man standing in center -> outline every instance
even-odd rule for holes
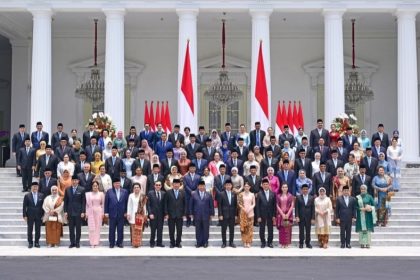
[[[232,183],[230,179],[225,181],[224,186],[225,190],[220,193],[218,201],[218,210],[219,220],[221,221],[222,241],[222,248],[226,248],[226,231],[229,226],[229,246],[236,249],[236,245],[233,243],[234,239],[234,231],[235,221],[237,213],[237,199],[236,194],[232,192]]]
[[[296,220],[299,225],[299,248],[303,249],[303,244],[305,240],[306,247],[311,249],[312,245],[310,244],[311,238],[311,224],[314,224],[315,220],[315,216],[314,199],[309,193],[309,187],[307,184],[303,184],[301,188],[302,194],[296,197],[295,210]]]
[[[147,211],[149,216],[150,222],[151,233],[150,234],[150,247],[152,248],[156,246],[159,247],[166,247],[162,243],[163,228],[164,218],[165,196],[165,192],[161,191],[162,186],[162,182],[156,181],[154,185],[154,189],[149,191],[148,195],[147,206]],[[157,234],[156,243],[155,241],[155,237]]]
[[[205,182],[201,180],[198,185],[198,191],[193,191],[192,194],[189,205],[190,218],[195,220],[194,221],[196,229],[196,248],[202,247],[207,248],[208,244],[210,226],[210,222],[214,213],[214,209],[213,202],[212,198],[210,194],[206,192],[205,187]]]
[[[181,180],[177,178],[173,178],[173,189],[166,193],[165,208],[165,219],[168,220],[168,224],[170,241],[170,248],[179,247],[177,248],[182,248],[181,242],[183,219],[186,218],[187,208],[184,190],[179,189],[181,185]],[[175,227],[176,229],[176,240],[175,237]]]
[[[343,195],[338,198],[336,204],[336,223],[340,225],[340,231],[341,249],[346,247],[350,249],[352,223],[356,221],[356,199],[350,196],[349,186],[343,186]]]
[[[276,212],[276,194],[270,190],[270,184],[269,179],[265,178],[262,181],[263,190],[260,191],[257,197],[256,206],[256,212],[259,225],[259,232],[261,243],[261,248],[265,248],[266,243],[268,247],[273,248],[273,226],[275,222]],[[268,240],[265,239],[265,230],[266,224],[268,231]]]

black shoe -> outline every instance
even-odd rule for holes
[[[273,248],[273,244],[271,243],[269,243],[268,246],[269,248]]]
[[[229,246],[229,247],[236,248],[236,245],[234,243],[230,243]]]
[[[124,247],[123,244],[118,244],[117,247],[119,248],[123,248]]]
[[[71,244],[70,243],[69,248],[74,248],[75,246],[75,244]]]
[[[35,243],[34,247],[39,248],[40,248],[40,244],[39,243]]]
[[[307,244],[306,247],[307,248],[312,249],[312,245],[311,244]]]
[[[299,244],[299,248],[302,249],[303,249],[303,244]]]
[[[109,248],[114,248],[114,245],[109,245]]]
[[[178,248],[182,248],[182,246],[183,245],[179,244],[175,246]]]
[[[155,246],[158,247],[164,248],[166,246],[162,244],[158,244],[158,245]]]
[[[264,244],[263,242],[261,245],[261,248],[265,248],[266,246],[265,242]]]
[[[351,249],[352,248],[350,244],[346,245],[346,248]]]
[[[78,243],[76,243],[75,247],[78,248],[80,248],[80,244]]]
[[[208,243],[206,243],[202,246],[205,248],[209,247],[208,246]]]
[[[175,245],[171,244],[170,243],[170,248],[175,248]]]
[[[156,246],[154,244],[150,244],[150,248],[154,248]]]
[[[340,248],[344,249],[345,247],[344,243],[343,245],[342,243]]]
[[[200,248],[201,246],[197,244],[195,246],[196,248]]]
[[[222,244],[221,248],[226,248],[226,244]]]
[[[33,244],[29,244],[28,247],[29,249],[33,248]]]

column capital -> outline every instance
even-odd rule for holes
[[[27,9],[33,16],[35,18],[51,18],[53,14],[53,10],[49,7],[31,7]]]
[[[406,19],[415,20],[416,16],[418,12],[419,11],[407,8],[398,8],[394,13],[395,16],[399,19]]]
[[[322,10],[322,15],[323,13],[324,18],[342,18],[343,14],[347,11],[346,10],[345,8],[327,8]]]
[[[253,8],[249,9],[249,11],[250,14],[253,19],[266,19],[268,20],[273,11],[273,9],[271,8]]]
[[[192,8],[180,8],[176,9],[176,12],[179,18],[182,19],[188,19],[186,18],[194,19],[198,16],[199,12],[199,10],[198,8],[194,8],[190,7]]]
[[[111,18],[115,19],[124,18],[126,12],[125,8],[118,8],[106,7],[108,8],[103,8],[102,11],[106,16],[107,18]]]
[[[19,47],[29,47],[30,43],[30,40],[24,39],[12,39],[14,40],[10,40],[10,45],[11,43],[12,48]]]

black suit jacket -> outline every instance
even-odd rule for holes
[[[259,192],[261,188],[261,177],[257,175],[255,177],[255,184],[253,180],[252,175],[249,175],[244,178],[248,183],[251,187],[250,191],[255,194]]]
[[[256,139],[257,134],[255,129],[251,131],[249,135],[250,137],[250,142],[249,149],[252,151],[255,146],[256,146],[257,142],[257,137]],[[266,134],[266,132],[262,130],[259,131],[260,141],[260,145],[262,148],[263,144],[263,140]]]
[[[86,212],[86,206],[85,189],[78,185],[75,194],[73,194],[73,188],[71,185],[68,189],[67,187],[64,198],[64,212],[68,214],[69,217],[73,217],[80,216],[81,214]]]
[[[207,147],[208,146],[204,146],[202,149],[203,154],[203,158],[205,159],[209,162],[214,160],[214,154],[216,153],[216,149],[213,147],[211,147],[210,152],[210,154]]]
[[[333,177],[337,175],[337,169],[340,167],[344,168],[344,162],[342,160],[338,159],[337,158],[337,163],[338,164],[334,165],[334,161],[331,159],[330,159],[326,162],[327,168],[327,172],[329,172]]]
[[[308,195],[308,201],[306,205],[305,204],[304,200],[303,195],[299,195],[296,197],[295,208],[295,213],[296,217],[300,219],[300,222],[305,222],[307,223],[314,219],[315,219],[315,217],[314,198],[310,195]]]
[[[360,194],[361,193],[360,188],[360,187],[363,183],[360,174],[353,176],[352,183],[352,196],[354,196],[354,197]],[[374,190],[372,186],[372,177],[365,175],[365,178],[364,183],[367,187],[367,190],[370,195],[374,196]]]
[[[105,162],[105,166],[106,172],[111,178],[112,179],[119,177],[123,165],[122,160],[118,157],[115,158],[115,162],[113,165],[112,161],[112,157],[109,157]]]
[[[126,151],[129,150],[131,151],[131,157],[136,159],[137,157],[138,159],[138,153],[139,149],[136,147],[128,147],[124,149],[123,150],[123,154],[122,158],[126,158]]]
[[[269,198],[267,201],[266,195],[264,190],[262,190],[258,193],[256,201],[256,214],[257,218],[270,219],[274,218],[276,215],[276,195],[270,189],[269,194]]]
[[[242,176],[243,176],[243,171],[244,173],[243,166],[243,161],[241,159],[237,159],[236,166],[238,169],[238,174]],[[227,174],[231,174],[231,171],[234,166],[233,161],[234,160],[230,159],[225,163],[226,165],[226,172]]]
[[[40,178],[44,178],[44,171],[47,167],[51,169],[53,178],[57,178],[57,166],[59,163],[59,159],[54,155],[50,155],[50,157],[47,165],[46,160],[46,153],[38,158],[36,170],[39,174]]]
[[[350,142],[349,136],[346,135],[341,137],[343,140],[343,147],[347,149],[347,151],[352,151],[353,149],[353,147],[354,143],[358,142],[357,137],[354,135],[352,135],[352,139]]]
[[[125,177],[124,180],[124,184],[122,181],[123,178],[121,176],[120,180],[121,184],[121,188],[125,189],[129,195],[132,191],[132,184],[133,184],[130,178]]]
[[[99,145],[95,145],[95,147],[92,151],[92,146],[90,145],[88,145],[84,150],[86,154],[86,159],[89,163],[90,162],[94,161],[94,155],[97,151],[98,152],[102,155],[102,150],[100,146]]]
[[[305,158],[304,162],[304,166],[301,159],[299,158],[298,157],[295,161],[294,170],[297,178],[298,177],[299,171],[299,170],[304,169],[306,173],[306,177],[311,179],[312,177],[312,163],[310,159],[309,158]]]
[[[278,145],[277,144],[273,146],[271,145],[266,148],[270,148],[271,148],[273,152],[273,158],[277,158],[275,159],[279,160],[282,154],[282,148]],[[265,151],[265,157],[267,156],[266,153],[267,153],[267,149]]]
[[[82,141],[83,141],[82,145],[84,150],[86,150],[86,146],[90,146],[90,137],[91,139],[89,131],[85,131],[83,134]],[[94,131],[92,136],[95,136],[98,141],[99,138],[99,134],[95,131]]]
[[[241,153],[239,145],[238,147],[237,145],[236,149],[238,153],[238,159],[240,159],[244,162],[248,160],[248,155],[249,151],[248,147],[244,146],[242,148],[242,153]]]
[[[321,172],[316,172],[312,178],[313,186],[313,188],[312,188],[315,195],[318,195],[319,193],[319,188],[324,187],[326,190],[326,194],[329,198],[330,195],[332,195],[332,176],[330,173],[326,172],[325,173],[325,181],[322,181],[322,179]]]
[[[178,190],[178,198],[176,198],[175,193],[176,192],[172,189],[166,193],[165,208],[164,209],[165,215],[169,215],[169,218],[182,218],[182,217],[187,215],[187,209],[185,193],[183,190]]]
[[[152,190],[154,190],[154,186],[155,182],[154,180],[154,176],[155,175],[151,174],[147,176],[147,193],[148,193]],[[157,181],[160,181],[162,185],[163,186],[164,186],[165,178],[160,174],[159,173]],[[164,192],[164,188],[162,188],[161,191]]]
[[[183,134],[179,133],[178,132],[177,139],[175,139],[175,135],[174,133],[170,133],[168,137],[168,141],[170,141],[173,145],[174,147],[176,142],[178,139],[183,146],[184,142],[185,138]]]
[[[348,158],[349,152],[346,148],[342,148],[342,150],[341,152],[339,148],[336,148],[338,152],[339,156],[338,155],[338,159],[342,160],[344,164],[348,162]]]
[[[218,217],[223,216],[223,219],[228,219],[235,218],[237,215],[237,196],[232,191],[231,194],[231,202],[229,205],[229,201],[228,196],[226,191],[224,191],[218,195]]]
[[[147,209],[148,215],[154,215],[156,220],[157,219],[163,219],[164,215],[166,195],[161,189],[160,194],[161,199],[159,200],[154,189],[153,189],[148,192]]]
[[[205,146],[206,140],[210,137],[206,134],[202,135],[198,134],[196,134],[196,143],[197,143],[203,147]]]
[[[216,191],[216,195],[222,192],[223,192],[224,188],[224,182],[229,179],[230,179],[230,176],[226,174],[224,176],[224,180],[222,183],[221,176],[222,175],[218,175],[214,177],[214,186]]]
[[[386,150],[390,144],[389,141],[389,137],[387,133],[383,133],[383,137],[381,142],[381,146],[385,148]],[[372,137],[371,142],[373,146],[375,140],[378,139],[380,139],[379,132],[377,132],[373,134]]]
[[[321,147],[319,146],[315,146],[314,148],[313,146],[312,160],[315,160],[315,153],[319,152],[321,155],[321,161],[328,161],[326,160],[330,159],[330,150],[328,146],[323,146],[322,151],[321,153]]]
[[[135,174],[135,170],[139,167],[143,168],[142,169],[142,174],[146,176],[147,176],[151,174],[151,168],[150,161],[145,159],[144,159],[143,163],[143,167],[141,164],[140,159],[136,159],[132,165],[132,174]]]
[[[29,148],[29,152],[27,154],[26,152],[26,148],[24,147],[22,148],[20,148],[19,152],[17,155],[17,165],[21,166],[22,169],[30,169],[34,166],[35,166],[36,161],[35,160],[35,153],[36,155],[35,149],[31,148]]]
[[[14,153],[18,153],[20,149],[21,148],[25,146],[24,143],[24,139],[27,137],[29,137],[29,134],[25,132],[23,138],[22,138],[20,133],[18,132],[19,133],[15,133],[12,138],[12,152]]]
[[[135,134],[134,136],[133,134],[134,144],[135,142],[134,146],[137,147],[140,145],[140,138],[139,136]],[[126,136],[125,135],[125,139],[127,144],[128,145],[130,138],[131,140],[131,136],[130,134]],[[125,156],[125,153],[124,154]]]
[[[59,161],[63,161],[64,155],[66,154],[68,155],[70,160],[72,160],[73,156],[72,155],[72,149],[68,146],[65,147],[64,150],[62,148],[60,144],[59,146],[55,148],[54,154],[61,160]]]
[[[297,158],[299,153],[298,151],[301,149],[304,149],[306,152],[305,157],[311,159],[313,158],[313,148],[310,146],[309,145],[305,147],[302,145],[300,145],[297,149],[296,154]]]
[[[296,143],[295,144],[295,139],[293,135],[294,134],[288,133],[287,135],[284,133],[279,135],[279,146],[280,144],[281,148],[284,148],[284,142],[287,141],[290,143],[290,147],[292,148],[295,147]]]
[[[58,132],[56,132],[52,135],[51,140],[51,146],[54,148],[52,149],[56,149],[60,144],[61,139]],[[63,132],[61,133],[61,137],[64,137],[67,141],[67,142],[69,141],[69,137],[67,133]]]
[[[343,196],[339,196],[337,199],[336,204],[336,210],[335,217],[339,219],[340,219],[340,223],[347,224],[351,224],[352,222],[352,218],[356,219],[356,203],[357,203],[355,198],[349,195],[349,199],[348,206],[346,204]]]
[[[46,179],[45,177],[39,180],[39,191],[43,193],[45,197],[51,194],[51,187],[53,186],[57,186],[57,179],[50,177],[50,179],[47,186]]]
[[[228,141],[228,149],[231,150],[235,148],[236,146],[236,134],[231,131],[230,134],[229,139],[226,132],[226,131],[221,134],[221,139],[222,143],[226,141],[227,143]]]
[[[30,219],[41,219],[44,213],[42,206],[43,206],[44,195],[42,193],[38,192],[37,196],[37,204],[35,205],[32,192],[28,192],[30,193],[25,194],[23,202],[23,215],[24,219],[26,217]]]
[[[166,176],[170,174],[170,169],[174,166],[178,167],[178,161],[173,158],[172,157],[171,162],[170,166],[167,158],[166,158],[161,161],[161,171],[162,175],[166,178]],[[179,168],[178,169],[179,171]]]
[[[95,176],[93,173],[89,172],[88,174],[88,178],[86,181],[86,176],[84,172],[83,171],[79,173],[77,173],[77,175],[79,179],[79,185],[83,187],[85,190],[85,192],[89,192],[92,191],[92,184],[95,177]]]
[[[194,143],[194,148],[191,144],[191,143],[186,146],[185,148],[187,152],[187,158],[189,158],[191,160],[196,159],[196,154],[195,156],[196,151],[201,149],[201,146],[198,142]]]
[[[322,129],[322,131],[321,136],[319,133],[317,127],[310,132],[310,138],[309,140],[311,147],[314,147],[319,145],[319,139],[322,137],[325,141],[324,145],[327,146],[330,144],[329,133],[326,129]]]
[[[41,141],[45,141],[48,146],[49,140],[49,134],[47,133],[48,132],[42,131],[41,139],[38,141],[37,135],[38,131],[33,131],[31,135],[31,140],[33,148],[38,149],[40,147],[40,143]]]
[[[372,146],[372,157],[375,157],[377,160],[379,156],[379,153],[381,153],[381,152],[385,154],[385,160],[387,160],[387,152],[386,148],[385,148],[381,146],[380,145],[379,152],[378,154],[378,152],[376,146]]]
[[[84,165],[85,163],[89,163],[90,165],[90,162],[86,160],[83,163],[79,160],[78,159],[75,163],[75,169],[74,173],[76,174],[80,174],[78,173],[83,172]]]
[[[366,174],[372,177],[372,178],[377,175],[378,159],[377,159],[372,156],[371,159],[371,163],[369,167],[368,160],[367,156],[365,156],[362,161],[363,163],[366,167]]]
[[[261,177],[266,177],[268,174],[267,169],[270,167],[272,167],[274,170],[275,175],[278,171],[278,160],[274,158],[271,159],[271,165],[269,165],[268,158],[265,158],[265,159],[261,161],[260,166],[260,171]]]

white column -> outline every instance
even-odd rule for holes
[[[51,98],[51,47],[52,43],[51,38],[51,32],[52,10],[48,8],[38,8],[29,10],[33,16],[33,36],[32,59],[31,92],[31,109],[30,126],[28,130],[35,127],[37,121],[41,121],[43,124],[43,130],[51,134],[51,109],[52,105]]]
[[[419,129],[418,94],[417,58],[416,47],[416,26],[415,24],[416,12],[407,10],[398,10],[396,14],[398,18],[398,127],[403,143],[403,157],[404,161],[419,161]]]
[[[270,54],[270,38],[269,19],[273,9],[251,9],[250,14],[252,18],[252,54],[251,77],[251,94],[250,98],[251,102],[250,106],[251,112],[251,123],[249,127],[253,127],[255,122],[257,121],[261,122],[261,128],[265,130],[270,126],[272,126],[271,121],[271,109],[272,104],[271,99],[271,77]],[[262,42],[262,50],[268,98],[268,119],[262,110],[260,105],[255,97],[256,77],[260,42]],[[277,106],[276,101],[275,104]]]
[[[329,9],[323,11],[325,30],[324,54],[325,64],[325,93],[324,100],[325,116],[324,122],[327,128],[331,124],[332,120],[340,114],[345,112],[345,102],[344,79],[344,69],[343,46],[343,29],[342,16],[345,10],[341,9]]]
[[[105,83],[104,112],[112,118],[117,130],[124,130],[125,125],[124,118],[125,87],[124,74],[124,23],[125,9],[102,9],[106,16],[106,42],[105,65]]]
[[[177,100],[178,104],[177,113],[177,121],[182,130],[186,126],[190,127],[192,133],[198,133],[198,120],[199,116],[198,105],[197,78],[197,21],[198,9],[192,8],[185,8],[183,9],[177,9],[176,11],[179,18],[178,67],[178,93]],[[189,41],[189,49],[191,70],[193,93],[194,98],[193,100],[194,114],[191,110],[187,102],[181,89],[186,51],[188,39]]]

